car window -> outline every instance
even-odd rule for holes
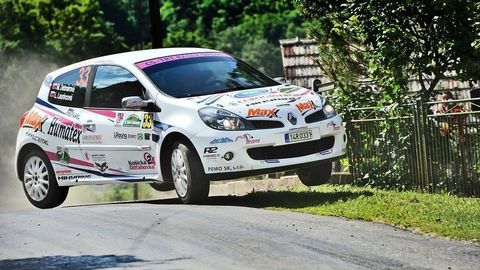
[[[48,100],[52,103],[63,106],[73,107],[77,107],[79,108],[84,106],[85,97],[86,89],[90,76],[92,70],[92,66],[85,66],[65,73],[59,76],[53,81],[51,86]]]
[[[90,107],[105,108],[122,108],[121,102],[124,97],[137,96],[146,99],[144,88],[134,75],[125,69],[117,66],[99,66],[96,72],[92,90]]]
[[[178,98],[211,94],[263,87],[275,86],[280,84],[243,62],[231,56],[221,53],[193,53],[188,54],[161,57],[137,63],[136,64],[156,85],[161,91],[171,96]]]

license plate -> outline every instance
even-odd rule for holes
[[[289,133],[285,134],[285,142],[287,143],[301,141],[305,141],[310,140],[314,137],[313,136],[312,130],[307,130],[305,131]]]

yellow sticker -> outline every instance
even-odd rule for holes
[[[153,125],[153,114],[151,113],[144,113],[143,118],[142,128],[145,129],[151,129]]]

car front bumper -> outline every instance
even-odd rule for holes
[[[347,139],[340,116],[335,117],[307,125],[298,128],[288,127],[273,129],[268,129],[241,131],[219,131],[208,129],[196,135],[191,138],[202,162],[205,174],[210,175],[251,175],[247,172],[280,171],[286,169],[300,167],[333,160],[345,155]],[[296,132],[308,132],[312,132],[312,138],[303,141],[291,142],[286,142],[285,134]]]

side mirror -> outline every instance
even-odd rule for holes
[[[154,104],[155,103],[151,100],[143,100],[141,97],[137,96],[130,96],[132,97],[127,97],[123,98],[121,103],[123,108],[126,109],[131,109],[136,110],[141,109],[147,107],[152,104]]]
[[[273,78],[273,80],[279,83],[284,84],[288,84],[287,80],[285,79],[287,78],[281,77],[275,77],[277,78]]]

